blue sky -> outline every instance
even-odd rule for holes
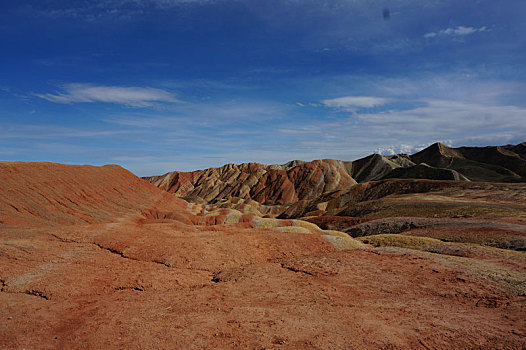
[[[0,12],[0,159],[7,161],[48,161],[79,164],[119,164],[139,175],[161,174],[173,170],[189,170],[242,162],[283,163],[292,159],[310,160],[324,158],[351,160],[373,153],[413,152],[438,140],[454,146],[518,143],[526,139],[526,0],[450,0],[237,0],[71,0],[1,1]]]

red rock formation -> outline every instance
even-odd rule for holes
[[[191,173],[173,172],[160,176],[148,178],[148,180],[160,188],[179,196],[194,201],[204,201],[208,203],[214,203],[223,199],[237,198],[252,199],[267,205],[288,204],[305,199],[313,199],[326,191],[346,188],[356,183],[349,174],[347,162],[331,160],[318,160],[306,163],[293,163],[280,166],[273,165],[269,166],[255,163],[237,164],[228,164],[222,167],[196,171]]]
[[[342,203],[357,202],[350,199],[348,189],[357,183],[364,183],[386,179],[421,179],[458,181],[517,182],[526,182],[526,160],[523,155],[525,147],[523,143],[515,146],[489,147],[468,147],[452,148],[440,143],[436,143],[413,155],[405,155],[383,156],[375,154],[350,162],[326,159],[308,162],[292,161],[283,165],[272,165],[268,166],[254,163],[242,164],[229,164],[219,168],[211,168],[190,173],[173,172],[160,176],[145,178],[160,188],[193,202],[213,204],[218,204],[222,207],[241,209],[237,204],[241,200],[254,200],[260,204],[251,206],[248,211],[265,215],[288,217],[299,217],[303,215],[322,215],[326,213],[327,202],[324,198],[330,195],[332,209],[344,207]],[[335,193],[340,193],[345,197],[338,200],[338,205],[334,199]]]

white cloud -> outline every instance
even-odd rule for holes
[[[376,153],[384,155],[407,154],[412,154],[422,150],[428,147],[431,143],[419,143],[417,144],[401,144],[385,146],[380,147],[375,150],[375,154]],[[449,146],[452,146],[452,140],[433,140],[433,142],[440,142]]]
[[[397,143],[405,143],[408,139],[416,144],[439,140],[450,140],[450,144],[459,145],[474,142],[470,138],[476,137],[480,140],[488,140],[484,144],[490,141],[499,144],[503,144],[511,142],[519,142],[526,134],[526,126],[524,122],[526,114],[526,109],[521,107],[505,105],[491,106],[485,104],[446,100],[421,100],[424,105],[408,110],[383,112],[374,114],[358,115],[359,128],[366,131],[370,137],[377,140],[390,139]],[[340,127],[342,138],[350,134],[354,124],[350,120],[347,125]]]
[[[431,32],[424,35],[425,38],[430,38],[442,35],[455,36],[463,36],[472,34],[477,32],[481,32],[488,31],[488,29],[485,25],[479,28],[470,27],[458,26],[454,28],[449,28],[443,29],[437,32]]]
[[[424,99],[420,101],[424,105],[408,110],[401,110],[389,111],[372,114],[358,114],[357,118],[371,130],[386,132],[390,134],[411,135],[427,135],[435,139],[449,138],[447,135],[469,136],[476,135],[491,134],[504,129],[523,135],[526,130],[524,119],[526,115],[526,109],[515,106],[493,106],[477,103],[447,100]]]
[[[293,128],[279,130],[279,134],[285,134],[293,144],[288,147],[289,150],[303,151],[312,156],[304,158],[337,158],[350,160],[376,152],[385,154],[402,153],[412,153],[434,142],[439,141],[453,146],[494,144],[498,145],[523,142],[526,134],[526,108],[512,105],[490,105],[482,103],[437,99],[420,99],[411,103],[413,107],[404,110],[392,109],[375,113],[356,113],[343,119],[337,119],[330,121],[314,121],[310,123],[303,123],[301,129]],[[308,132],[311,130],[321,130],[318,134]]]
[[[89,103],[100,102],[121,104],[132,107],[149,107],[158,102],[164,102],[171,103],[180,102],[173,94],[167,91],[159,89],[146,87],[131,87],[109,86],[97,86],[89,84],[74,83],[65,85],[64,92],[39,94],[34,95],[52,102],[65,104],[76,103]]]
[[[350,111],[353,111],[359,108],[371,108],[381,106],[387,104],[392,100],[386,98],[367,96],[346,96],[344,97],[323,100],[322,102],[325,106],[335,108],[339,108]]]

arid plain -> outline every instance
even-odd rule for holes
[[[260,349],[524,349],[526,340],[526,143],[508,146],[451,148],[437,143],[414,155],[381,156],[376,154],[353,162],[322,160],[310,162],[294,161],[283,165],[235,164],[188,173],[175,172],[142,179],[115,164],[101,167],[45,163],[0,163],[0,349],[99,349],[103,348]]]

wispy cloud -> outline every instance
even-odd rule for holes
[[[367,96],[347,96],[331,99],[327,99],[322,101],[323,104],[328,107],[338,108],[346,110],[351,111],[355,110],[359,108],[371,108],[381,106],[391,102],[391,100],[386,98]]]
[[[56,19],[67,18],[91,22],[99,20],[129,20],[135,18],[140,18],[145,13],[157,10],[165,10],[182,6],[207,4],[218,0],[95,0],[89,1],[71,0],[66,3],[47,4],[43,5],[39,4],[24,7],[39,16]]]
[[[210,101],[188,102],[182,104],[178,104],[166,109],[167,115],[159,116],[153,116],[147,112],[139,116],[137,114],[133,116],[127,115],[124,117],[120,116],[104,118],[104,121],[114,124],[126,126],[149,128],[153,128],[157,129],[163,126],[172,126],[177,129],[181,125],[191,125],[196,128],[205,127],[219,127],[224,128],[228,125],[229,130],[234,125],[242,125],[246,127],[247,123],[253,126],[287,119],[294,110],[291,106],[275,102],[261,101],[235,100],[228,101]]]
[[[341,124],[332,126],[342,139],[361,130],[366,131],[367,135],[381,146],[392,144],[401,144],[410,140],[413,144],[429,142],[431,140],[449,140],[456,145],[466,144],[469,137],[478,137],[489,140],[481,144],[487,144],[490,139],[501,144],[519,142],[526,134],[526,128],[523,124],[526,108],[508,105],[492,106],[486,104],[447,100],[428,100],[424,99],[420,101],[423,105],[405,110],[394,110],[377,113],[361,114],[350,118]],[[496,133],[501,135],[495,140]]]
[[[480,32],[490,31],[489,30],[485,25],[479,28],[472,27],[458,26],[454,28],[448,28],[435,32],[431,32],[424,35],[425,38],[431,38],[439,36],[464,36]]]
[[[55,103],[69,104],[74,103],[93,103],[98,102],[122,104],[131,107],[150,107],[159,102],[172,103],[180,102],[173,93],[159,89],[147,87],[133,87],[111,86],[98,86],[89,84],[73,83],[64,86],[63,92],[50,93],[40,94],[36,93],[33,95]]]
[[[2,123],[0,126],[0,140],[15,139],[21,140],[28,139],[67,139],[90,138],[97,138],[114,137],[117,135],[136,134],[139,130],[124,130],[120,129],[108,130],[97,130],[85,128],[79,128],[65,127],[54,125],[28,125],[6,124]]]
[[[360,152],[370,153],[374,152],[391,153],[403,152],[410,153],[433,142],[440,140],[456,146],[516,143],[522,142],[526,133],[526,128],[523,124],[526,108],[508,105],[492,106],[487,104],[449,100],[421,99],[412,107],[369,113],[356,113],[345,118],[332,121],[304,123],[301,127],[306,130],[321,130],[322,134],[299,133],[297,129],[281,130],[294,144],[288,148],[310,150],[312,157],[335,157],[344,152],[348,155],[342,158],[349,160],[366,154]]]

